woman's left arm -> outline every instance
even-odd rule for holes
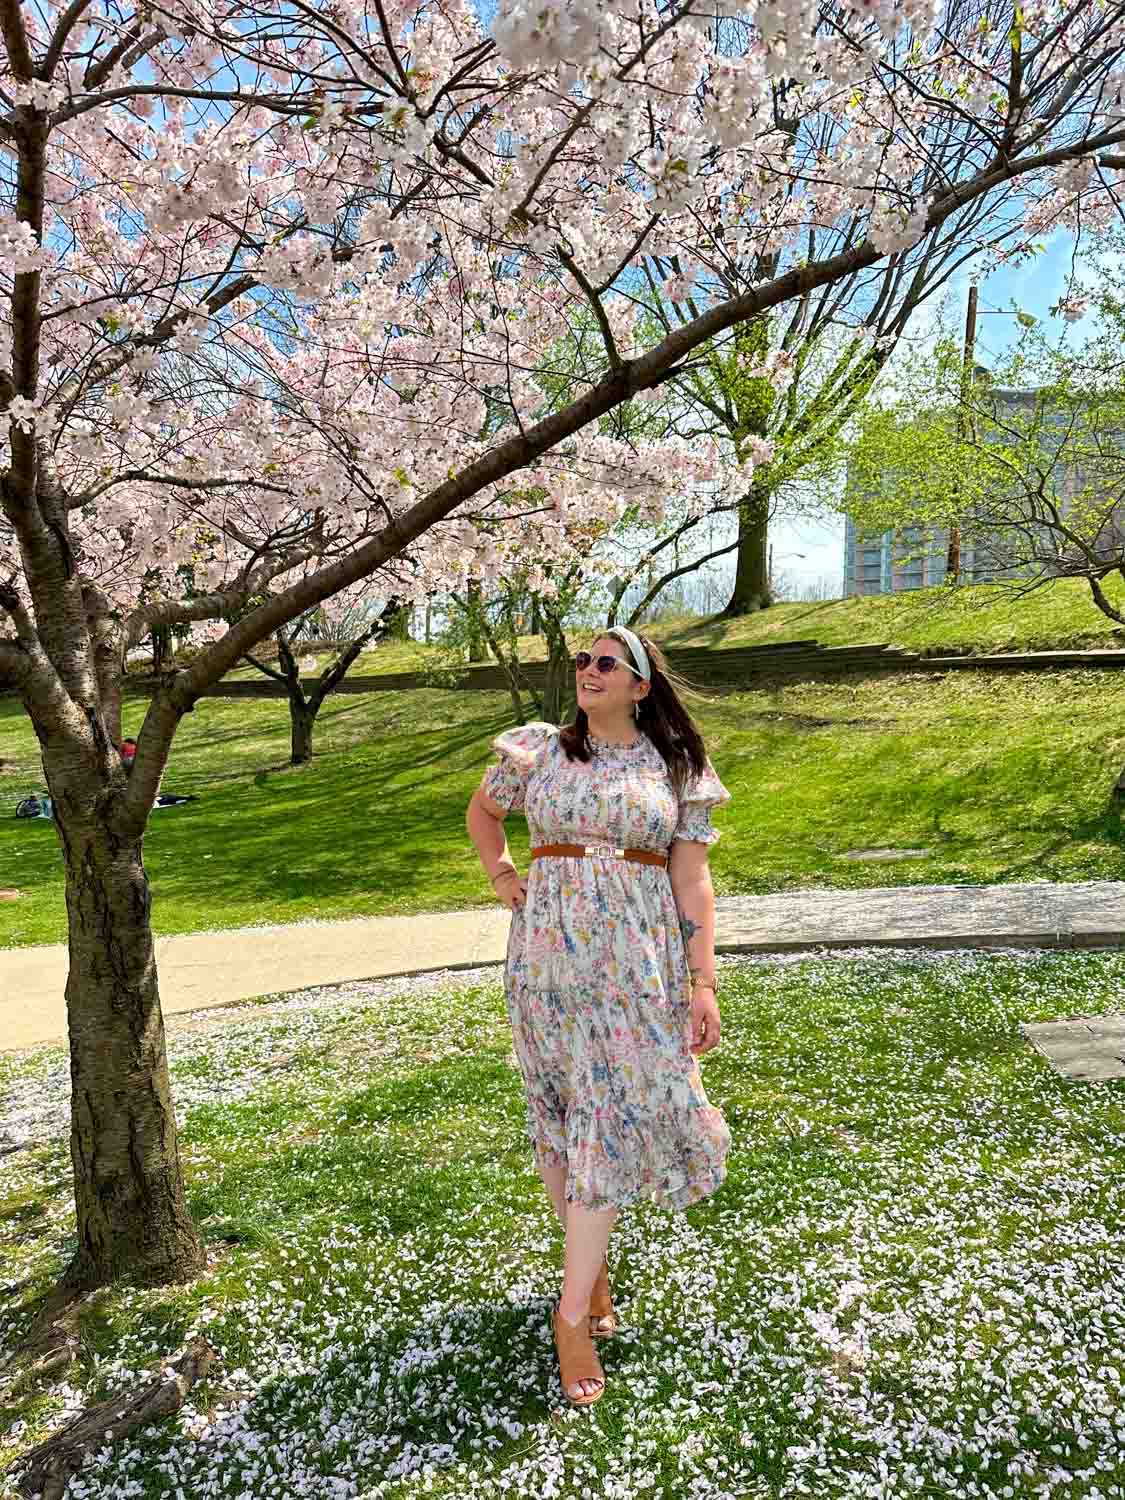
[[[677,839],[672,844],[669,862],[669,875],[685,941],[692,978],[691,1013],[691,1052],[700,1056],[719,1043],[721,1029],[720,1016],[715,991],[715,916],[714,895],[708,859],[708,847],[706,843]]]

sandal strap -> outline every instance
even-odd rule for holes
[[[609,1281],[607,1262],[604,1261],[592,1290],[589,1307],[589,1317],[599,1321],[605,1318],[616,1318]]]
[[[560,1378],[564,1389],[568,1394],[572,1386],[583,1380],[595,1380],[601,1382],[604,1388],[605,1375],[589,1332],[587,1319],[582,1318],[577,1326],[572,1326],[556,1307],[553,1316],[554,1332],[559,1364]]]

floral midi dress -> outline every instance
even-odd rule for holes
[[[514,1046],[526,1089],[528,1130],[537,1162],[567,1167],[566,1197],[596,1211],[648,1199],[679,1210],[714,1192],[723,1180],[730,1136],[721,1112],[708,1101],[690,1044],[690,980],[684,936],[667,869],[599,855],[541,858],[530,863],[526,906],[513,913],[507,953],[505,988]],[[504,809],[526,813],[532,846],[554,842],[669,851],[674,839],[714,843],[710,809],[730,799],[710,764],[677,796],[660,753],[645,735],[626,748],[593,741],[593,758],[587,763],[567,758],[554,725],[534,723],[503,733],[492,743],[500,761],[485,772],[482,790]]]

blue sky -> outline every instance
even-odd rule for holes
[[[1075,238],[1069,231],[1058,231],[1046,244],[1045,252],[1019,267],[1003,267],[979,282],[979,312],[976,352],[979,363],[992,364],[1011,346],[1020,330],[1013,316],[997,315],[996,310],[1009,310],[1014,302],[1020,309],[1049,322],[1052,327],[1062,327],[1049,316],[1049,309],[1066,289],[1075,252]],[[794,519],[777,520],[772,529],[775,568],[805,582],[828,578],[836,591],[842,593],[844,517],[837,516],[826,522]],[[962,329],[971,274],[967,272],[952,283],[946,315]],[[923,341],[930,335],[934,315],[924,309],[907,337]],[[1078,322],[1073,330],[1081,335],[1083,324]]]

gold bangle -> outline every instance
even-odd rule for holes
[[[692,989],[705,989],[709,990],[717,996],[718,990],[716,981],[712,979],[701,978],[697,979],[693,977],[692,982]]]

